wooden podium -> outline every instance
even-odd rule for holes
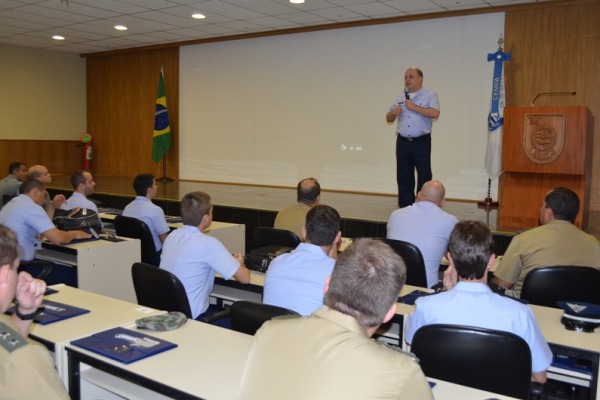
[[[500,190],[498,217],[498,227],[525,229],[539,225],[539,211],[545,195],[550,189],[560,186],[568,187],[577,193],[581,202],[580,211],[574,224],[583,229],[587,227],[591,177],[593,138],[593,117],[586,106],[565,106],[563,107],[505,107],[504,112],[503,146],[502,155],[503,181]]]

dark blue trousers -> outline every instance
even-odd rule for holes
[[[427,135],[416,138],[410,141],[397,134],[396,150],[397,172],[398,196],[398,204],[400,208],[413,204],[415,200],[415,194],[420,190],[424,183],[432,179],[431,162],[431,135]],[[417,175],[417,185],[415,189],[415,170]]]

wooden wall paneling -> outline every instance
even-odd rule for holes
[[[88,131],[93,137],[94,153],[93,172],[100,175],[115,176],[134,176],[142,172],[153,173],[157,178],[163,176],[162,163],[155,163],[152,159],[152,146],[155,105],[159,72],[162,65],[164,71],[171,130],[173,137],[173,144],[167,155],[167,176],[174,179],[179,177],[178,137],[179,89],[179,48],[167,48],[166,49],[141,51],[100,56],[96,57],[90,56],[87,61],[87,91]]]
[[[576,96],[540,97],[536,102],[535,106],[567,106],[584,105],[588,107],[593,117],[597,120],[600,115],[600,80],[598,72],[600,68],[600,0],[554,3],[548,2],[531,9],[507,11],[505,21],[505,51],[512,52],[512,61],[505,63],[505,81],[507,106],[528,106],[536,94],[542,92],[577,92]],[[600,157],[600,123],[596,122],[594,126],[594,142],[590,210],[600,210]]]
[[[25,163],[27,167],[38,164],[45,165],[52,175],[63,175],[70,176],[76,169],[81,168],[82,162],[82,148],[77,146],[78,141],[56,140],[0,140],[0,160],[2,160],[0,167],[0,177],[6,176],[8,172],[8,165],[12,162],[19,161]]]

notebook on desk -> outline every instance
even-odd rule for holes
[[[85,349],[125,364],[128,364],[151,356],[177,347],[177,344],[148,335],[141,332],[118,327],[97,333],[91,336],[73,341],[71,344]]]

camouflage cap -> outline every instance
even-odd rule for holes
[[[187,317],[183,313],[179,312],[169,312],[163,314],[142,318],[135,321],[137,328],[142,328],[157,331],[161,331],[172,330],[176,329],[185,324]]]

